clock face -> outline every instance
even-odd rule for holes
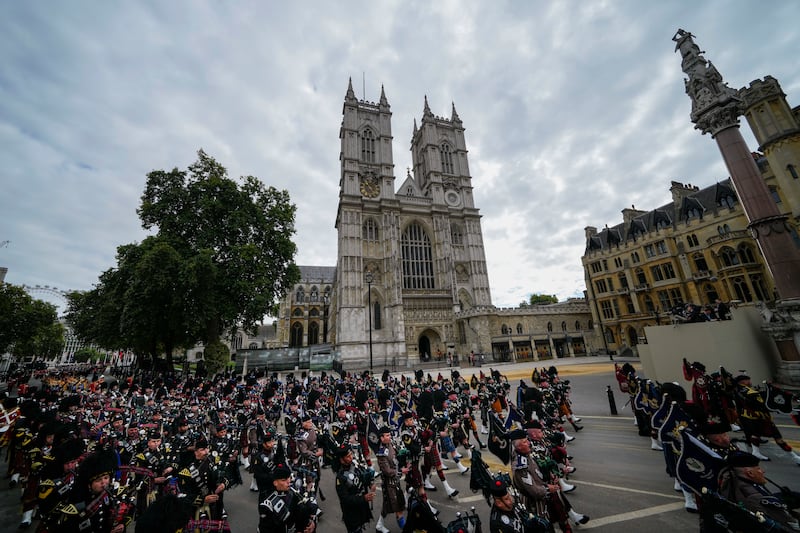
[[[460,205],[461,199],[460,194],[456,191],[450,190],[445,193],[445,200],[448,205],[452,207],[456,207],[456,206]]]
[[[363,196],[370,198],[374,198],[378,196],[380,192],[380,188],[378,178],[374,175],[369,175],[361,177],[360,186],[360,191]]]

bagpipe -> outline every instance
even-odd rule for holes
[[[729,500],[713,490],[704,490],[702,493],[703,503],[700,510],[701,516],[706,524],[713,524],[725,531],[732,532],[746,531],[753,532],[788,533],[795,530],[789,529],[760,512],[753,512],[740,505]]]
[[[446,527],[446,533],[482,533],[482,527],[480,518],[477,513],[473,505],[468,513],[456,512],[456,519],[448,523]]]

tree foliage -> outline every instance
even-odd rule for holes
[[[212,372],[215,357],[228,357],[227,349],[222,352],[215,344],[223,333],[239,327],[253,329],[299,279],[299,270],[294,263],[296,248],[293,242],[295,207],[291,203],[287,192],[266,186],[255,177],[247,176],[238,181],[228,178],[226,169],[201,150],[196,161],[186,170],[157,170],[148,174],[138,213],[144,228],[157,231],[141,243],[119,246],[117,252],[117,266],[103,273],[93,291],[70,295],[67,317],[80,336],[106,348],[130,348],[155,358],[165,352],[169,366],[174,349],[189,348],[197,342],[206,343],[207,367]]]
[[[558,303],[558,299],[556,295],[550,295],[533,293],[529,298],[527,302],[523,301],[520,305],[520,308],[525,308],[537,305]]]
[[[30,357],[51,359],[60,355],[64,345],[64,327],[58,322],[56,308],[51,304],[31,297],[22,287],[0,282],[0,353],[8,351],[18,357]]]

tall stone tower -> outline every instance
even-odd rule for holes
[[[673,37],[682,59],[682,70],[688,77],[685,81],[685,89],[692,102],[691,120],[703,134],[709,133],[716,141],[749,221],[749,227],[757,241],[774,279],[779,298],[777,305],[776,324],[766,324],[765,328],[775,340],[782,359],[777,377],[785,382],[800,383],[800,274],[800,250],[791,237],[794,230],[786,215],[780,212],[739,130],[739,116],[749,112],[751,121],[757,126],[754,132],[761,143],[765,143],[776,154],[782,141],[797,143],[798,131],[790,119],[793,114],[781,106],[782,93],[776,83],[755,83],[755,88],[737,91],[729,87],[712,63],[704,58],[691,33],[679,29]],[[753,116],[754,110],[770,107],[769,112],[765,118]]]
[[[375,366],[401,365],[454,349],[463,334],[459,335],[455,313],[475,306],[491,306],[491,301],[479,212],[474,205],[463,126],[453,106],[451,119],[436,117],[431,112],[426,99],[420,128],[414,121],[411,146],[414,175],[409,171],[399,187],[395,187],[390,107],[383,88],[378,103],[356,99],[350,82],[344,99],[340,153],[341,171],[339,201],[336,223],[338,241],[335,298],[337,348],[346,362],[374,360]]]

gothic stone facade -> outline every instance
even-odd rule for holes
[[[305,346],[320,338],[301,332],[323,317],[317,328],[330,321],[330,341],[347,364],[367,366],[371,355],[375,367],[410,364],[443,354],[487,353],[497,358],[534,358],[541,354],[581,355],[587,351],[583,338],[591,319],[585,301],[572,301],[568,308],[514,310],[515,318],[492,306],[479,210],[475,207],[462,120],[453,106],[449,119],[432,114],[426,97],[421,122],[414,121],[411,142],[413,168],[398,185],[393,169],[391,109],[383,89],[377,103],[356,99],[351,83],[345,95],[340,133],[340,163],[339,202],[335,225],[338,237],[337,267],[301,267],[303,300],[298,302],[298,289],[288,295],[282,304],[278,335],[289,346]],[[326,269],[326,278],[309,274],[313,268]],[[316,302],[308,299],[314,285],[319,290]],[[330,284],[331,290],[323,303],[321,296]],[[557,330],[548,337],[547,323]]]

